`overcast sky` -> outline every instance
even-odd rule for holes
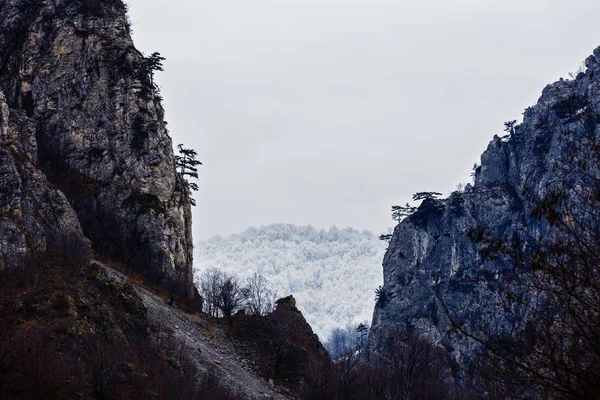
[[[175,144],[182,143],[197,150],[203,163],[194,211],[194,239],[239,232],[250,226],[284,222],[325,228],[334,225],[383,232],[391,225],[390,205],[405,203],[415,191],[432,190],[447,193],[469,178],[469,171],[495,133],[501,134],[504,120],[520,119],[523,109],[535,103],[545,85],[575,70],[600,42],[600,1],[490,0],[168,0],[129,0],[136,46],[147,54],[157,50],[166,57],[165,70],[156,76],[162,90],[168,123]]]

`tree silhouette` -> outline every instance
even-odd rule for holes
[[[226,276],[224,281],[222,282],[219,293],[219,302],[218,307],[224,317],[229,319],[237,311],[242,310],[247,298],[247,292],[245,288],[241,286],[236,277],[232,276]]]
[[[427,199],[431,199],[436,200],[440,195],[441,197],[442,193],[434,192],[418,192],[413,195],[413,201],[418,201]]]
[[[387,291],[384,287],[380,285],[375,291],[375,300],[377,305],[383,307],[388,301],[389,300]]]
[[[359,334],[359,343],[356,344],[361,347],[360,348],[364,347],[364,341],[368,335],[368,333],[369,329],[367,325],[363,323],[361,323],[357,326],[356,330]]]
[[[408,203],[404,206],[392,206],[392,218],[397,221],[399,222],[405,218],[411,215],[416,211],[416,207],[412,206]]]
[[[389,243],[391,240],[393,236],[393,234],[380,234],[379,239],[380,240],[385,241]]]
[[[510,121],[504,122],[504,127],[505,125],[504,131],[511,135],[514,134],[515,130],[515,127],[517,123],[517,120],[514,120]]]
[[[163,62],[165,59],[159,52],[155,52],[147,57],[143,57],[142,62],[141,60],[140,67],[141,71],[149,77],[152,84],[154,83],[154,75],[155,71],[164,71]]]
[[[196,159],[197,153],[195,150],[186,148],[182,144],[178,144],[178,149],[179,155],[175,155],[175,165],[180,175],[185,181],[190,191],[198,191],[199,188],[197,184],[189,181],[187,177],[198,179],[198,171],[197,166],[203,164]],[[190,201],[193,206],[197,205],[195,201],[190,195]]]
[[[263,276],[255,272],[252,277],[248,278],[245,289],[247,296],[247,303],[248,311],[253,315],[264,315],[272,311],[273,311],[273,292],[270,290],[268,280]]]

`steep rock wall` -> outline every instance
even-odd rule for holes
[[[511,134],[502,138],[495,136],[481,157],[481,165],[476,171],[474,185],[467,185],[465,192],[455,192],[445,200],[425,200],[413,215],[405,219],[396,227],[383,261],[384,284],[383,293],[375,307],[370,338],[367,347],[374,363],[385,356],[386,329],[404,325],[423,333],[448,350],[458,366],[470,363],[479,345],[458,334],[444,311],[445,304],[453,317],[471,331],[504,329],[508,332],[525,319],[524,309],[503,309],[496,283],[507,277],[520,279],[515,268],[505,259],[485,259],[481,257],[485,243],[473,240],[473,236],[485,232],[491,240],[517,237],[525,243],[546,236],[548,227],[537,219],[531,217],[532,205],[527,199],[542,197],[549,184],[558,177],[556,167],[565,166],[574,146],[588,133],[597,134],[600,105],[600,47],[586,61],[587,71],[573,80],[561,80],[545,88],[537,104],[525,111],[523,123],[515,127]],[[590,117],[577,118],[591,109],[596,110]]]
[[[83,235],[77,216],[63,193],[50,186],[45,176],[37,167],[37,151],[35,137],[35,127],[20,111],[10,112],[3,95],[0,91],[0,269],[9,268],[28,262],[33,252],[45,251],[48,244],[58,244],[65,241],[70,241],[79,245],[79,252],[90,252],[90,243]]]
[[[152,79],[147,59],[133,46],[123,3],[119,0],[103,1],[63,0],[3,0],[0,5],[0,88],[5,95],[4,110],[19,117],[20,128],[12,130],[16,141],[27,143],[32,173],[56,188],[65,209],[72,207],[85,234],[92,242],[95,250],[136,266],[139,270],[162,284],[189,295],[192,290],[192,257],[191,212],[187,187],[175,171],[172,143],[165,126],[163,109]],[[11,163],[6,156],[1,168],[11,169]],[[52,206],[55,215],[61,214],[60,208]],[[29,189],[38,194],[48,186],[43,189]],[[6,154],[8,145],[0,149]]]

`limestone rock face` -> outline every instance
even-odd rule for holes
[[[586,62],[587,70],[572,81],[562,80],[546,87],[537,105],[526,110],[523,122],[505,137],[495,137],[481,157],[481,165],[476,172],[474,186],[468,185],[464,192],[455,192],[445,200],[425,200],[415,213],[401,222],[396,227],[383,261],[384,284],[383,293],[375,307],[368,347],[373,360],[383,356],[386,327],[404,326],[416,329],[447,349],[458,364],[469,362],[473,356],[476,344],[456,334],[445,312],[440,297],[456,319],[465,323],[467,328],[487,329],[505,327],[509,330],[514,322],[507,315],[517,315],[525,310],[503,310],[498,305],[499,298],[495,283],[507,275],[518,278],[515,268],[505,260],[482,260],[481,253],[483,243],[471,239],[479,232],[488,232],[492,239],[517,237],[525,243],[545,234],[548,228],[540,221],[531,217],[532,205],[527,194],[541,197],[549,183],[558,177],[555,166],[568,159],[573,145],[587,132],[598,132],[598,119],[578,121],[568,115],[579,115],[589,107],[600,111],[600,48]],[[575,109],[565,112],[566,107]]]
[[[3,94],[0,91],[0,264],[0,268],[10,268],[26,262],[34,251],[44,251],[48,243],[59,244],[70,239],[89,251],[90,243],[83,235],[77,216],[63,193],[58,190],[51,188],[44,174],[36,166],[36,155],[35,127],[31,125],[29,120],[17,110],[11,115]],[[80,252],[86,250],[79,248]]]
[[[167,131],[160,97],[152,81],[152,73],[147,59],[133,46],[123,3],[119,0],[103,1],[61,0],[3,0],[0,5],[0,88],[4,94],[0,106],[0,132],[4,138],[0,147],[0,179],[7,182],[0,189],[8,197],[28,193],[46,203],[57,221],[46,223],[57,231],[65,224],[74,229],[81,227],[96,251],[135,266],[146,275],[187,295],[192,291],[192,258],[191,211],[187,187],[175,170],[172,143]],[[11,223],[5,218],[1,224],[0,241],[11,239],[19,249],[30,249],[33,245],[24,244],[22,238],[3,235]],[[0,210],[7,214],[13,204],[1,197]],[[45,233],[50,229],[33,216]],[[41,196],[44,189],[55,197]],[[24,159],[14,162],[18,154],[23,154]]]

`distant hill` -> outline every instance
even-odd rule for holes
[[[216,236],[206,241],[196,243],[195,256],[196,273],[210,267],[215,267],[235,274],[244,281],[255,272],[265,276],[279,296],[293,294],[297,300],[298,307],[316,332],[323,341],[334,328],[371,320],[374,301],[374,291],[382,282],[381,264],[386,245],[373,233],[349,228],[341,229],[333,227],[328,230],[318,230],[310,226],[296,226],[288,224],[274,224],[269,226],[253,227],[241,233],[225,237]]]

